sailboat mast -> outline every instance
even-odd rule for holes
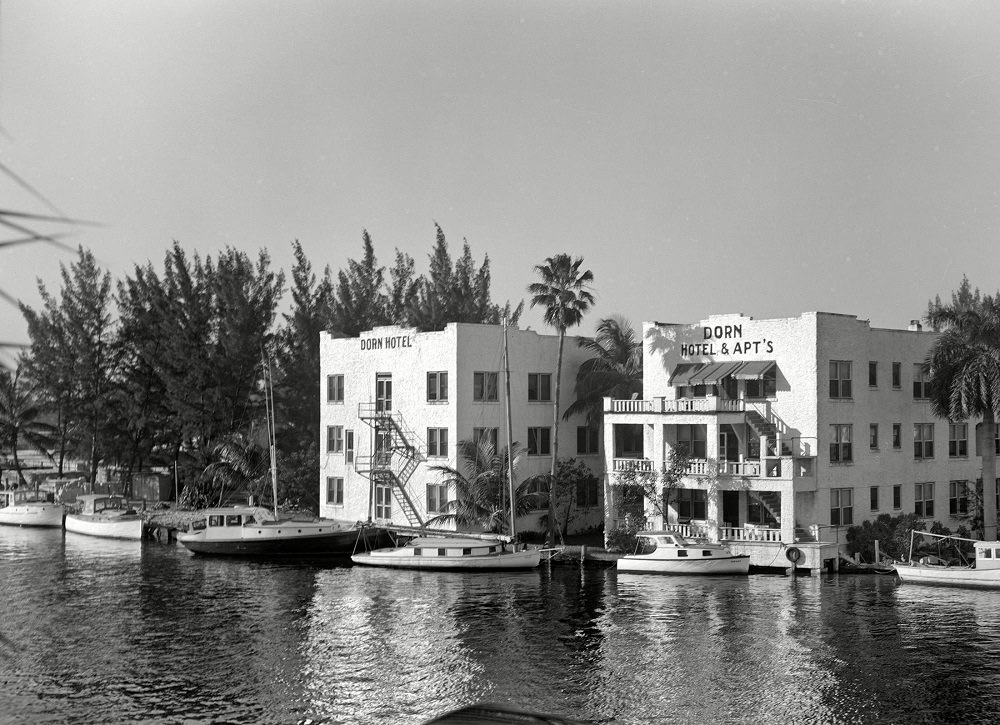
[[[505,378],[505,405],[506,421],[507,457],[508,468],[507,473],[507,482],[510,520],[509,529],[509,534],[513,543],[516,533],[515,523],[516,511],[516,504],[514,492],[513,453],[512,426],[510,404],[511,399],[510,390],[510,370],[507,339],[507,318],[505,314],[503,321],[503,354]]]
[[[276,443],[273,389],[269,358],[265,356],[263,362],[264,367],[265,409],[266,414],[272,487],[274,511],[275,518],[278,519],[278,498],[276,468]]]

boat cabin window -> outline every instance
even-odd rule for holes
[[[210,515],[208,518],[208,525],[211,527],[216,527],[223,526],[223,516],[219,515]]]
[[[682,549],[677,552],[678,557],[686,557],[688,556],[688,552]]]
[[[226,526],[240,526],[242,523],[242,519],[241,515],[237,514],[230,514],[226,516]]]
[[[437,551],[437,555],[442,557],[447,555],[446,554],[446,549],[444,548],[438,548]]]
[[[707,557],[713,556],[712,555],[712,551],[708,550],[702,550],[702,556]]]
[[[414,548],[414,556],[421,556],[422,554],[422,549],[420,548]]]
[[[472,548],[463,548],[462,552],[463,556],[470,556],[472,552]]]
[[[980,550],[981,558],[988,559],[992,558],[992,549],[984,548]]]

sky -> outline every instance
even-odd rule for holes
[[[947,298],[965,276],[986,292],[1000,289],[1000,2],[901,2],[542,0],[523,2],[331,0],[4,0],[0,11],[0,161],[44,199],[7,176],[0,177],[0,207],[39,214],[58,213],[96,225],[35,223],[43,233],[67,232],[67,250],[45,242],[0,248],[0,290],[39,308],[38,279],[55,294],[80,244],[117,280],[150,261],[158,271],[174,239],[190,254],[215,257],[227,247],[270,254],[273,267],[291,271],[293,241],[298,239],[315,270],[340,269],[361,256],[362,230],[370,232],[380,264],[391,267],[396,248],[411,255],[424,274],[439,223],[456,258],[466,239],[478,263],[488,254],[495,302],[527,300],[536,265],[559,252],[584,257],[597,301],[579,331],[590,335],[601,318],[620,314],[639,328],[643,321],[696,322],[712,314],[741,313],[759,319],[822,311],[856,315],[876,327],[905,328],[937,294]],[[0,341],[27,342],[27,329],[17,308],[0,300]],[[526,311],[521,325],[544,329],[538,308]]]

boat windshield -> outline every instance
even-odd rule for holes
[[[655,537],[645,536],[638,536],[636,542],[636,555],[648,555],[653,553],[657,547],[657,543]]]

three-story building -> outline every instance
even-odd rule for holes
[[[465,464],[458,454],[459,441],[486,439],[500,452],[508,446],[503,327],[496,325],[451,323],[442,331],[424,332],[398,327],[380,327],[353,338],[337,338],[325,333],[321,335],[322,429],[320,479],[321,516],[372,521],[418,527],[446,512],[457,493],[434,467],[447,466],[461,470]],[[526,451],[516,483],[549,471],[555,449],[553,418],[558,336],[508,328],[506,333],[509,364],[511,439]],[[562,515],[569,509],[570,531],[599,527],[602,517],[601,485],[603,460],[598,432],[587,428],[581,416],[560,421],[558,458],[576,458],[594,471],[594,479],[563,500]],[[577,370],[585,357],[574,336],[565,338],[561,397],[563,411],[572,400]],[[544,486],[536,486],[535,512],[517,523],[519,531],[540,530],[548,506]]]
[[[789,547],[808,556],[800,565],[816,569],[846,542],[846,528],[882,514],[912,513],[953,528],[969,521],[971,492],[981,471],[975,441],[975,421],[948,422],[931,414],[925,359],[936,336],[912,322],[908,330],[872,329],[867,321],[840,314],[806,313],[796,318],[756,320],[742,315],[718,315],[694,324],[644,324],[644,400],[605,400],[606,499],[605,530],[615,529],[629,513],[646,515],[650,526],[666,526],[724,541],[755,556],[754,564],[765,565]],[[683,450],[689,460],[679,487],[653,506],[647,499],[642,512],[622,500],[620,484],[636,471],[651,477],[669,465],[674,449]]]

